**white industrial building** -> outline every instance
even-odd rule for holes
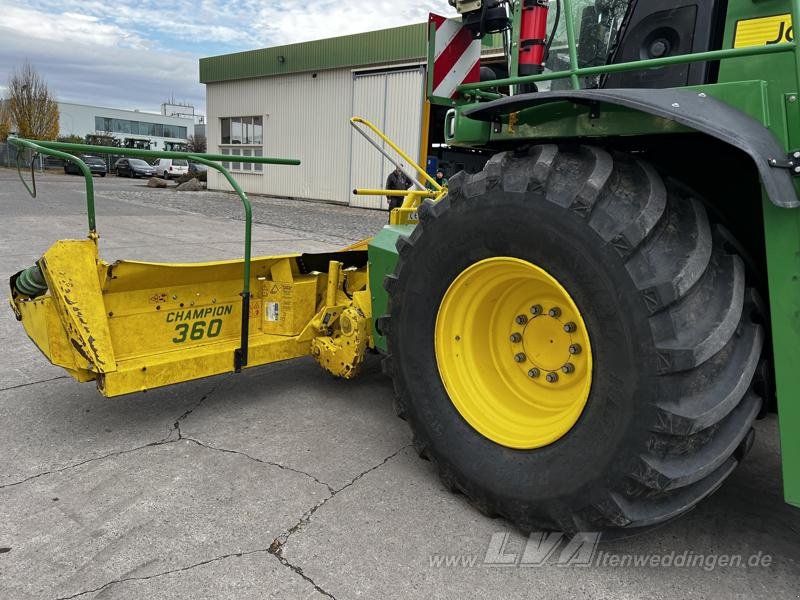
[[[84,139],[87,135],[96,136],[110,136],[118,139],[123,147],[143,148],[157,150],[175,150],[184,149],[188,136],[194,133],[194,118],[168,116],[138,111],[124,110],[69,103],[58,102],[60,135],[64,136],[75,135]]]
[[[419,159],[424,100],[424,73],[422,62],[426,52],[425,27],[411,26],[205,59],[201,60],[201,82],[206,83],[208,151],[232,155],[247,154],[294,158],[302,160],[300,167],[268,166],[259,170],[243,163],[232,163],[237,179],[247,192],[379,207],[380,199],[351,196],[355,187],[382,187],[390,169],[380,154],[351,131],[349,117],[359,115],[373,121],[403,148]],[[220,175],[209,175],[209,189],[227,189],[228,185]]]
[[[302,165],[297,167],[228,163],[241,186],[250,193],[326,201],[376,208],[387,207],[385,198],[353,196],[353,188],[382,188],[393,166],[351,128],[349,119],[356,114],[373,122],[422,165],[428,151],[428,106],[425,100],[425,67],[427,60],[427,24],[418,24],[379,31],[201,59],[200,80],[206,85],[208,151],[233,155],[269,156],[301,159]],[[227,181],[213,171],[208,178],[209,189],[230,189]]]

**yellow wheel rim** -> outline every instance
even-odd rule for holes
[[[588,332],[578,308],[564,287],[545,270],[527,261],[509,257],[495,257],[478,262],[464,270],[450,285],[440,305],[435,326],[435,346],[438,369],[451,401],[465,420],[483,436],[503,446],[519,449],[531,449],[546,446],[561,438],[575,425],[586,404],[591,389],[592,357]]]

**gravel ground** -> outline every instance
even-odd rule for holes
[[[285,231],[294,231],[313,234],[316,239],[329,240],[334,243],[342,242],[347,244],[373,235],[387,222],[388,212],[381,210],[359,209],[333,204],[257,196],[251,196],[254,223],[280,228]],[[193,194],[189,197],[172,189],[154,190],[146,187],[144,179],[133,183],[125,179],[110,178],[106,185],[98,188],[98,198],[199,214],[212,218],[242,220],[243,210],[239,197],[232,193],[215,191]]]

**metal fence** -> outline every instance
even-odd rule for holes
[[[19,150],[12,145],[2,141],[0,144],[0,166],[12,168],[16,168],[17,164],[17,157]],[[49,169],[62,169],[64,164],[62,160],[40,155],[36,158],[34,166],[37,170],[42,171]],[[29,166],[30,156],[23,151],[19,163],[27,168]]]
[[[12,168],[16,168],[17,164],[17,155],[18,151],[16,147],[6,142],[0,142],[0,166]],[[64,168],[64,161],[60,159],[48,156],[39,155],[36,159],[35,164],[35,168],[40,171],[51,169],[57,169],[59,170]],[[114,164],[121,156],[115,155],[99,155],[105,162],[110,173]],[[23,155],[20,160],[20,164],[24,165],[27,169],[29,165],[30,155],[25,151],[21,151]]]

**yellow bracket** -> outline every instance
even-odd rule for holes
[[[403,171],[413,181],[415,186],[423,189],[395,190],[371,189],[353,189],[353,195],[374,196],[403,196],[404,200],[402,206],[392,210],[390,216],[390,224],[412,224],[418,222],[417,211],[423,200],[429,198],[439,201],[447,194],[447,188],[440,185],[415,161],[370,121],[360,117],[351,117],[351,124],[362,136],[392,163]],[[421,178],[428,182],[432,189],[426,189],[397,163],[391,156],[362,130],[358,125],[363,125],[369,129],[417,171]]]
[[[421,166],[398,146],[384,133],[371,122],[363,118],[355,116],[351,118],[351,125],[370,143],[390,161],[397,166],[396,161],[361,130],[357,125],[364,125],[372,131],[420,174],[433,188],[436,192],[441,192],[443,188]]]
[[[439,201],[447,194],[447,188],[441,188],[438,192],[431,191],[411,190],[404,191],[398,190],[360,189],[353,190],[354,195],[377,196],[404,196],[404,201],[400,207],[392,210],[390,214],[390,224],[412,224],[418,222],[417,211],[423,200],[429,198]]]

